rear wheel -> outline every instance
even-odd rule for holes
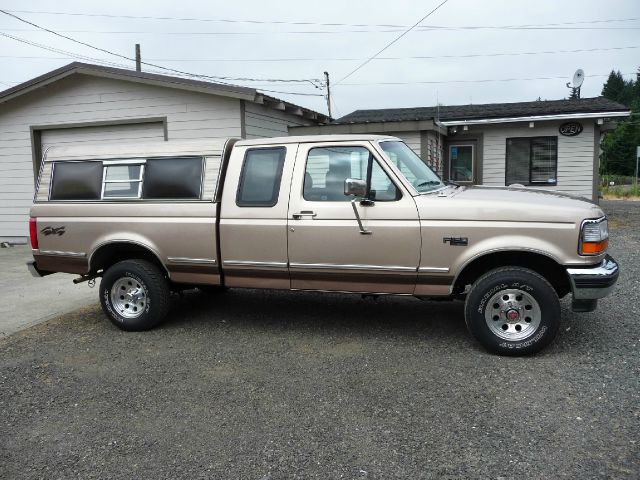
[[[524,355],[536,353],[549,344],[556,336],[560,323],[560,305],[557,293],[547,280],[532,270],[516,267],[505,267],[488,272],[474,283],[466,299],[465,308],[465,321],[470,332],[483,346],[492,352],[505,355]]]
[[[100,299],[103,310],[113,324],[126,331],[138,331],[151,329],[163,320],[168,310],[169,302],[169,286],[165,274],[152,263],[142,260],[127,260],[115,264],[106,271],[102,279],[100,287]]]

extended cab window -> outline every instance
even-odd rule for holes
[[[367,148],[358,146],[336,146],[334,147],[320,147],[310,149],[306,166],[303,193],[304,199],[310,201],[350,201],[351,197],[344,195],[344,181],[348,178],[358,179],[367,181],[369,199],[379,201],[392,201],[400,198],[400,192]]]
[[[236,200],[237,205],[243,207],[272,207],[277,205],[286,150],[283,146],[274,148],[260,148],[247,150],[245,156],[240,178]]]

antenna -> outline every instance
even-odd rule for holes
[[[580,99],[580,89],[584,81],[584,71],[581,69],[577,69],[573,76],[572,82],[567,83],[566,86],[571,89],[570,99]]]

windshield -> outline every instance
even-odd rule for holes
[[[380,141],[379,144],[389,159],[400,171],[405,177],[416,189],[419,193],[426,193],[440,188],[445,185],[440,179],[426,164],[421,158],[416,155],[403,141]]]

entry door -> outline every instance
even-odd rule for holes
[[[461,143],[449,144],[448,149],[449,168],[448,173],[449,180],[459,183],[466,184],[472,184],[477,183],[475,180],[476,165],[475,158],[475,142],[469,142],[467,143]]]
[[[379,161],[368,141],[346,144],[301,144],[298,151],[291,189],[288,216],[288,248],[291,285],[293,289],[306,289],[382,293],[414,293],[421,241],[418,214],[414,200],[384,163]],[[368,181],[368,200],[354,203],[363,223],[361,230],[354,213],[350,197],[344,196],[344,181],[347,177]]]

